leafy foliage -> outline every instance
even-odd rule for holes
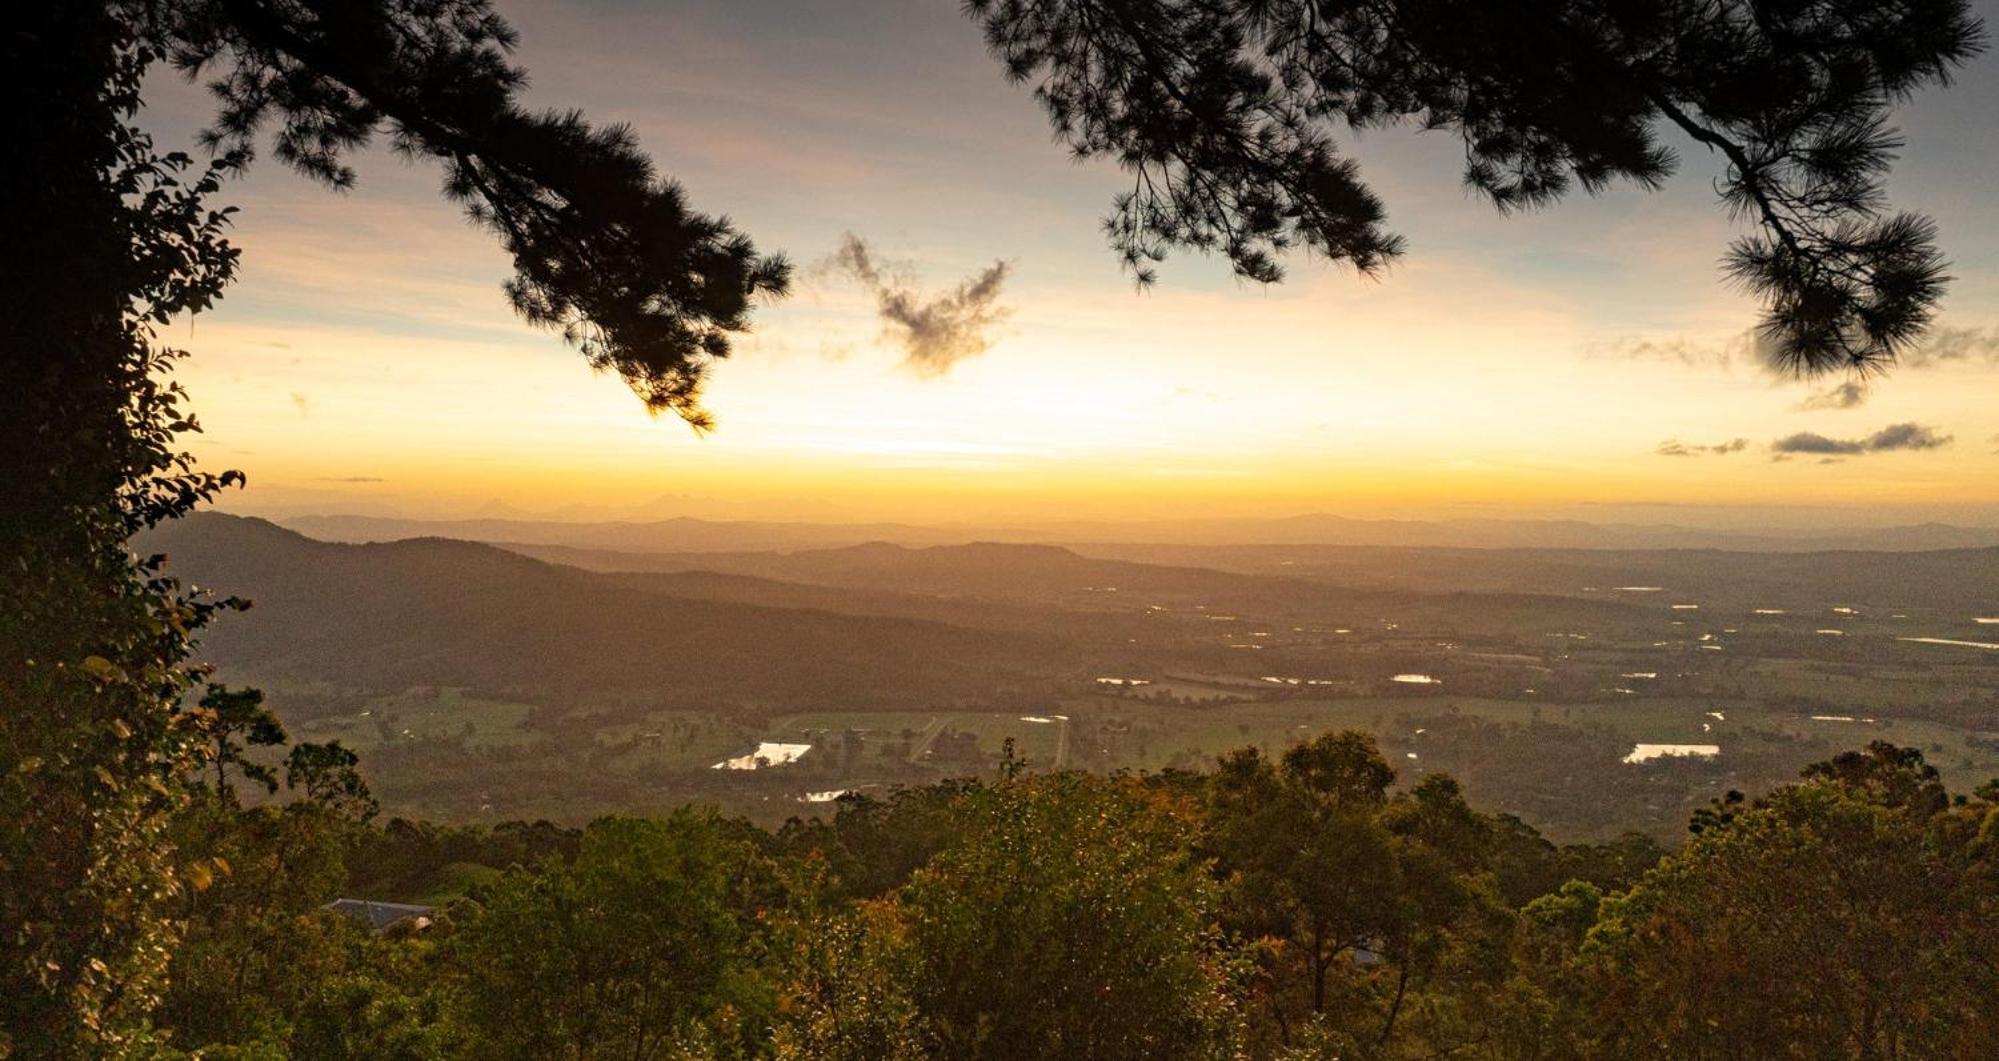
[[[1434,773],[1401,787],[1364,735],[1340,732],[1300,743],[1272,762],[1245,751],[1212,773],[1113,777],[1018,770],[842,805],[830,821],[769,833],[701,811],[598,821],[579,834],[543,825],[448,829],[399,821],[380,828],[308,799],[244,809],[210,792],[176,816],[177,843],[216,868],[212,883],[186,896],[188,926],[156,1035],[199,1056],[883,1058],[1070,1057],[1303,1058],[1888,1057],[1987,1056],[1999,1038],[1989,1014],[1999,807],[1980,797],[1934,803],[1920,754],[1884,745],[1811,767],[1803,781],[1733,805],[1671,856],[1629,844],[1556,849],[1523,824],[1473,812],[1449,776]],[[431,924],[372,933],[319,911],[326,899],[355,891],[441,902]],[[1501,876],[1555,880],[1567,869],[1588,873],[1516,902],[1494,886]],[[1352,941],[1325,962],[1323,999],[1311,990],[1313,933]],[[897,824],[921,837],[909,845],[882,842]],[[491,874],[465,878],[464,859],[483,859]]]
[[[228,153],[199,169],[186,156],[161,153],[129,122],[152,50],[125,25],[92,4],[40,7],[3,45],[10,96],[37,102],[19,110],[9,135],[32,166],[8,167],[0,191],[9,208],[0,213],[0,287],[12,301],[0,319],[0,440],[9,500],[0,509],[0,930],[0,1051],[54,1057],[116,1053],[136,1047],[158,992],[174,932],[167,913],[184,880],[164,832],[198,758],[198,744],[176,705],[203,677],[188,661],[195,633],[216,609],[235,605],[187,592],[162,572],[160,558],[135,558],[124,546],[132,532],[184,513],[241,475],[200,473],[178,449],[177,437],[198,428],[165,375],[179,353],[154,341],[160,324],[208,305],[232,275],[237,254],[221,235],[228,216],[206,202],[241,159]]]
[[[960,800],[956,839],[900,892],[896,904],[906,923],[910,988],[929,1057],[1083,1056],[1099,1058],[1188,1058],[1226,1055],[1236,1030],[1229,961],[1210,922],[1216,894],[1189,855],[1190,809],[1131,782],[1067,774],[1013,779],[969,790]]]
[[[1975,1056],[1989,1050],[1998,1032],[1987,1004],[1996,987],[1988,960],[1996,943],[1990,920],[1998,901],[1987,869],[1968,872],[1961,843],[1943,842],[1922,808],[1890,803],[1836,778],[1823,775],[1778,792],[1719,827],[1702,831],[1682,854],[1648,875],[1628,893],[1608,899],[1579,954],[1591,973],[1590,1009],[1600,1049],[1626,1056],[1775,1056],[1864,1057]]]
[[[587,829],[575,862],[513,872],[489,891],[478,913],[455,942],[455,959],[463,974],[466,1025],[492,1056],[671,1057],[706,1047],[725,1057],[735,1036],[755,1033],[769,1004],[747,969],[747,938],[757,915],[753,892],[744,889],[757,873],[753,849],[731,837],[713,816],[684,811],[664,820],[604,819]]]

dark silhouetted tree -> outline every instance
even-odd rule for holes
[[[650,407],[708,426],[697,396],[704,366],[725,355],[757,297],[783,292],[788,265],[760,254],[725,221],[691,211],[678,188],[657,176],[624,127],[595,128],[573,113],[531,113],[515,101],[525,76],[506,59],[514,35],[484,0],[102,0],[30,5],[0,37],[9,153],[23,162],[0,170],[0,459],[8,503],[0,507],[0,1001],[0,1045],[34,1056],[93,1055],[136,1047],[173,937],[165,912],[180,884],[162,826],[201,764],[195,727],[174,709],[201,675],[188,666],[193,634],[216,605],[187,594],[124,548],[132,532],[187,511],[240,476],[198,472],[175,439],[196,426],[167,377],[177,353],[154,344],[155,329],[209,306],[232,278],[237,252],[221,236],[228,214],[207,201],[267,141],[281,162],[337,188],[353,182],[344,157],[384,133],[395,151],[442,164],[445,195],[498,235],[516,265],[506,293],[527,321],[560,330],[595,367],[618,372]],[[157,150],[133,125],[145,73],[162,61],[211,82],[220,100],[208,168]]]
[[[4,128],[15,164],[0,171],[0,457],[0,727],[0,1053],[40,1057],[104,1056],[131,1050],[157,995],[173,935],[167,911],[183,884],[165,830],[201,760],[198,737],[173,708],[203,677],[187,663],[193,633],[222,602],[204,602],[163,576],[159,558],[135,558],[124,544],[135,531],[186,511],[234,477],[198,473],[175,441],[195,425],[165,377],[178,353],[154,342],[159,325],[209,304],[232,274],[236,254],[219,235],[227,216],[205,203],[238,158],[226,155],[204,170],[183,156],[163,154],[129,124],[149,54],[129,23],[92,4],[34,5],[0,33],[0,72],[9,102]]]
[[[1678,163],[1658,132],[1671,127],[1721,160],[1716,189],[1729,211],[1757,226],[1728,252],[1730,272],[1765,301],[1760,346],[1773,365],[1800,374],[1883,368],[1925,331],[1946,279],[1929,220],[1887,210],[1880,180],[1901,143],[1886,121],[1891,106],[1946,76],[1983,46],[1983,31],[1963,0],[1637,0],[966,0],[1011,78],[1033,84],[1059,135],[1079,157],[1111,157],[1134,177],[1105,223],[1114,247],[1143,283],[1171,247],[1221,251],[1242,277],[1266,283],[1281,278],[1280,254],[1297,246],[1374,274],[1403,249],[1385,227],[1384,207],[1333,142],[1337,132],[1397,125],[1452,132],[1463,142],[1466,182],[1505,212],[1548,204],[1576,186],[1594,193],[1619,180],[1656,188]]]

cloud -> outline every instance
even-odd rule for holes
[[[300,392],[292,391],[289,398],[301,417],[309,416],[311,411],[311,404],[307,396]]]
[[[342,477],[330,476],[316,477],[316,481],[333,483],[350,484],[376,484],[386,482],[385,478],[370,476],[346,476]]]
[[[1866,451],[1865,440],[1847,440],[1835,439],[1809,432],[1801,432],[1772,442],[1772,452],[1783,455],[1800,454],[1858,454]]]
[[[1939,327],[1933,329],[1922,344],[1903,355],[1902,364],[1912,368],[1920,369],[1960,362],[1967,362],[1999,365],[1999,328],[1965,328]]]
[[[1684,365],[1689,367],[1727,369],[1743,362],[1758,365],[1771,374],[1788,380],[1793,375],[1770,355],[1770,345],[1757,328],[1724,338],[1654,337],[1625,336],[1590,344],[1584,349],[1587,356],[1657,361]],[[1959,364],[1999,366],[1999,327],[1937,327],[1900,355],[1895,367],[1911,370],[1924,370]],[[1810,405],[1808,400],[1808,408],[1849,408],[1859,405],[1866,395],[1856,384],[1843,384],[1828,394],[1855,388],[1859,395],[1850,405]]]
[[[1912,422],[1907,422],[1889,426],[1877,432],[1867,440],[1869,451],[1906,450],[1926,450],[1948,447],[1954,440],[1953,436],[1941,434],[1933,428]]]
[[[1792,455],[1817,455],[1827,457],[1839,457],[1891,451],[1913,451],[1943,448],[1953,443],[1953,436],[1941,434],[1934,428],[1912,422],[1889,425],[1865,438],[1840,439],[1809,432],[1802,432],[1779,439],[1771,444],[1772,453],[1780,458]]]
[[[1807,411],[1820,410],[1850,409],[1862,405],[1867,397],[1866,387],[1858,380],[1848,380],[1822,392],[1809,395],[1797,408]]]
[[[1747,340],[1746,336],[1726,342],[1712,342],[1681,337],[1656,339],[1627,336],[1589,345],[1586,349],[1587,356],[1667,362],[1693,367],[1728,368]]]
[[[1745,438],[1736,438],[1725,442],[1708,445],[1692,445],[1673,439],[1660,443],[1655,452],[1660,456],[1687,457],[1711,454],[1716,455],[1726,455],[1742,451],[1750,445],[1749,440]]]
[[[1001,260],[946,292],[930,296],[919,295],[878,261],[868,244],[849,232],[833,258],[832,265],[859,280],[874,295],[886,334],[896,340],[906,352],[904,365],[923,377],[943,376],[960,361],[983,354],[991,345],[988,330],[1011,315],[1011,309],[996,304],[1011,264]]]

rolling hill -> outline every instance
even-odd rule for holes
[[[259,520],[204,513],[159,529],[135,544],[143,551],[164,552],[182,579],[253,600],[249,615],[221,617],[205,638],[204,655],[221,665],[224,677],[386,689],[435,684],[559,696],[803,701],[870,697],[897,704],[953,695],[971,674],[987,685],[994,675],[1031,675],[1075,668],[1075,650],[1052,636],[959,626],[888,614],[841,614],[809,606],[834,603],[824,592],[797,594],[737,581],[616,577],[563,567],[477,543],[434,538],[358,546],[321,542]]]

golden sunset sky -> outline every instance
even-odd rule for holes
[[[1999,520],[1999,224],[1989,183],[1999,168],[1999,60],[1985,55],[1947,92],[1923,95],[1899,116],[1909,144],[1889,186],[1895,205],[1934,215],[1958,277],[1942,313],[1943,341],[1846,408],[1805,407],[1831,385],[1775,381],[1740,351],[1756,310],[1715,267],[1734,230],[1713,201],[1714,159],[1684,145],[1680,175],[1660,194],[1627,187],[1506,218],[1462,189],[1459,149],[1449,135],[1377,130],[1353,147],[1410,250],[1380,281],[1297,257],[1283,286],[1250,288],[1195,254],[1170,257],[1154,290],[1135,292],[1096,224],[1126,180],[1110,164],[1071,164],[1025,89],[1008,85],[953,1],[502,4],[534,81],[529,102],[627,123],[699,210],[722,214],[798,267],[793,296],[766,308],[707,390],[720,429],[700,438],[675,419],[651,419],[616,377],[594,375],[559,338],[514,320],[499,290],[509,266],[496,244],[437,197],[438,172],[375,151],[358,158],[359,188],[337,196],[266,161],[232,187],[244,270],[222,306],[165,336],[193,353],[182,374],[207,431],[195,448],[209,466],[246,469],[252,486],[222,507],[249,512],[473,513],[918,520],[1185,515],[1654,512],[1844,508],[1858,520]],[[831,260],[848,232],[862,238],[919,299],[947,291],[1000,261],[1008,263],[984,349],[940,374],[915,372],[868,288]],[[1913,422],[1949,444],[1847,456],[1774,458],[1773,441],[1803,432],[1849,441]],[[197,88],[162,85],[147,119],[166,141],[186,138],[208,106]],[[1731,452],[1666,455],[1738,440]]]

